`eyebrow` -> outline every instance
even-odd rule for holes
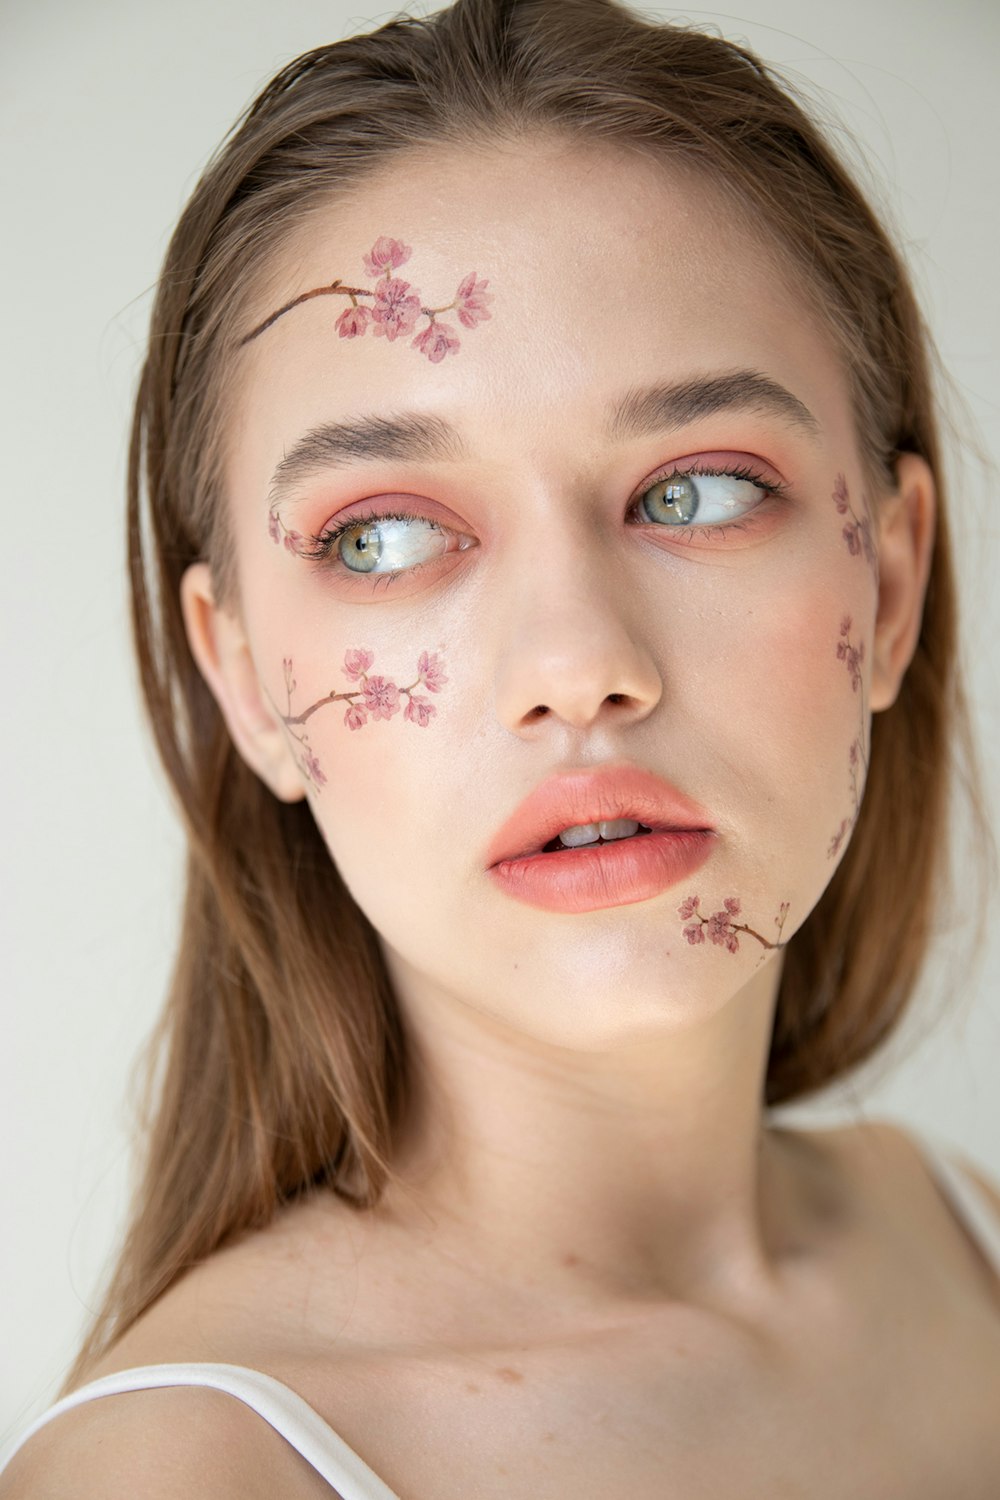
[[[339,422],[322,424],[305,433],[279,461],[271,480],[268,504],[272,509],[302,483],[327,470],[375,461],[459,462],[471,456],[455,427],[439,416],[406,413],[387,416],[365,415]],[[744,410],[778,418],[815,440],[821,431],[818,420],[792,392],[758,371],[739,371],[629,390],[606,409],[605,434],[611,442],[672,430],[722,411]]]

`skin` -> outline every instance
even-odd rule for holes
[[[696,895],[703,918],[720,911],[772,942],[792,937],[830,881],[856,813],[850,749],[894,700],[917,639],[933,536],[934,482],[922,459],[900,459],[895,490],[877,499],[877,569],[844,528],[861,520],[864,483],[845,376],[832,341],[739,214],[698,179],[610,150],[539,142],[484,154],[437,151],[380,174],[347,205],[316,215],[276,264],[268,292],[247,313],[248,332],[304,292],[353,276],[379,235],[410,245],[422,302],[443,307],[469,271],[489,282],[492,315],[436,363],[400,339],[337,336],[341,300],[317,295],[286,312],[244,347],[226,464],[241,599],[238,611],[217,606],[208,565],[192,566],[182,586],[189,641],[242,755],[280,799],[306,798],[346,884],[377,930],[417,1063],[417,1089],[399,1164],[405,1182],[357,1235],[396,1234],[502,1288],[528,1290],[545,1319],[600,1320],[631,1301],[704,1308],[728,1323],[766,1318],[782,1254],[801,1223],[802,1183],[781,1133],[764,1127],[760,1096],[783,953],[745,935],[736,946],[685,937]],[[626,759],[662,775],[711,812],[719,838],[693,883],[649,900],[569,917],[509,900],[485,878],[483,853],[500,822],[550,772]],[[407,409],[445,417],[459,427],[470,453],[462,462],[356,464],[312,479],[280,512],[282,532],[316,537],[339,506],[379,498],[433,518],[470,544],[388,587],[352,586],[276,539],[267,504],[274,466],[307,429],[327,420]],[[677,461],[719,452],[752,460],[789,487],[762,527],[693,546],[675,532],[625,518],[636,494]],[[790,390],[818,420],[817,437],[762,411],[731,410],[646,437],[612,441],[601,434],[605,406],[631,386],[738,371],[756,369]],[[371,673],[415,687],[419,653],[435,653],[447,675],[424,725],[396,716],[351,730],[343,701],[302,711],[352,687],[343,665],[349,652],[371,653]],[[856,673],[839,651],[848,616]]]

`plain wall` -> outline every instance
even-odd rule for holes
[[[7,0],[0,8],[0,120],[2,124],[2,541],[5,705],[4,764],[3,1026],[0,1071],[3,1183],[0,1438],[53,1399],[123,1221],[130,1128],[127,1076],[164,996],[181,892],[182,841],[143,725],[128,643],[124,563],[124,462],[130,403],[157,274],[170,230],[208,155],[267,77],[300,51],[386,21],[394,13],[314,0],[197,0]],[[863,141],[880,200],[899,227],[944,358],[967,404],[961,430],[993,458],[1000,452],[1000,308],[997,291],[1000,10],[992,0],[756,0],[737,14],[646,6],[646,13],[715,24],[822,93],[849,131]],[[968,972],[970,933],[960,924],[942,936],[922,1003],[878,1065],[796,1114],[805,1121],[864,1114],[895,1118],[955,1143],[1000,1179],[1000,1098],[994,1084],[1000,1044],[1000,923],[991,928],[981,970]],[[953,514],[962,554],[970,682],[997,822],[1000,709],[997,473],[970,456],[953,484]]]

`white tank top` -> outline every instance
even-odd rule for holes
[[[200,1363],[161,1364],[127,1369],[93,1381],[52,1405],[11,1441],[0,1455],[0,1474],[21,1446],[39,1429],[61,1413],[90,1400],[134,1390],[183,1385],[208,1386],[227,1393],[247,1404],[286,1440],[346,1500],[399,1500],[396,1495],[303,1398],[271,1376],[239,1365]],[[924,1136],[920,1142],[926,1159],[961,1221],[965,1223],[1000,1278],[1000,1216],[979,1186],[948,1154],[948,1148]]]

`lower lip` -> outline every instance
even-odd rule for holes
[[[507,895],[530,905],[553,912],[578,913],[646,901],[694,874],[708,858],[714,833],[710,830],[677,830],[651,833],[627,839],[501,861],[487,872]]]

